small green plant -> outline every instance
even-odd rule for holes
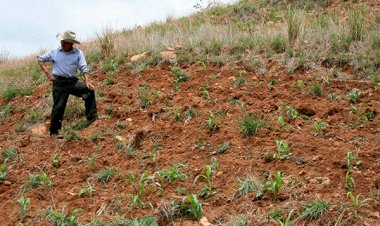
[[[130,194],[129,196],[132,200],[132,205],[131,203],[132,208],[135,207],[140,207],[145,208],[145,205],[143,201],[145,194],[145,190],[148,189],[148,185],[149,181],[151,181],[155,179],[155,175],[149,176],[149,173],[145,171],[142,175],[138,178],[133,174],[128,177],[127,180],[131,186],[132,187],[134,188],[136,194]]]
[[[208,88],[208,84],[206,84],[200,88],[200,96],[204,99],[209,100],[211,99],[210,94],[208,90],[209,86]]]
[[[176,208],[180,213],[186,217],[190,215],[192,215],[195,219],[199,220],[202,216],[203,211],[202,204],[198,201],[197,196],[193,194],[189,194],[188,196],[183,198],[181,203],[175,206],[175,210]]]
[[[11,104],[7,104],[3,106],[0,106],[0,122],[5,120],[8,119],[11,114],[13,110],[13,108]]]
[[[310,88],[309,93],[315,96],[321,97],[323,93],[323,88],[318,83],[314,83],[312,87]]]
[[[146,84],[145,85],[139,86],[138,91],[140,98],[140,107],[144,109],[148,108],[150,104],[148,93],[150,89],[150,86]]]
[[[278,82],[276,78],[271,78],[268,82],[268,86],[272,86],[276,84]]]
[[[95,193],[95,190],[93,186],[88,182],[87,181],[87,185],[89,186],[81,188],[78,194],[78,197],[82,197],[87,196],[91,198],[93,194],[94,191]]]
[[[212,179],[213,169],[211,165],[205,165],[203,168],[202,172],[198,175],[196,177],[194,181],[195,184],[199,178],[203,178],[207,183],[207,185],[203,185],[199,194],[199,197],[206,198],[210,196],[215,193],[212,184]]]
[[[274,195],[275,196],[277,196],[280,190],[280,188],[284,182],[282,176],[283,176],[281,172],[279,171],[277,171],[273,174],[274,178],[275,179],[270,182],[270,186],[268,187],[268,191]],[[263,186],[266,187],[267,187],[268,183],[267,184]]]
[[[286,125],[285,120],[282,114],[280,114],[278,118],[278,121],[280,125],[282,130],[284,130]]]
[[[316,199],[318,200],[314,200],[304,206],[301,214],[300,217],[307,220],[315,220],[321,217],[324,213],[328,211],[330,206],[330,203],[322,199]]]
[[[44,118],[41,111],[40,111],[36,109],[32,109],[28,111],[27,112],[27,120],[29,123],[34,124],[38,123],[43,122]]]
[[[286,40],[282,35],[278,35],[274,37],[271,43],[271,48],[272,48],[274,52],[278,53],[282,53],[285,52],[286,48]]]
[[[266,121],[261,119],[256,119],[256,117],[254,114],[250,113],[243,116],[243,121],[241,124],[241,128],[242,126],[244,136],[250,136],[256,134],[259,130],[261,128],[265,126],[266,125]]]
[[[280,159],[288,159],[292,154],[289,146],[285,140],[276,140],[277,153],[273,155],[273,158]]]
[[[244,71],[239,71],[238,76],[235,76],[234,86],[235,88],[242,85],[246,85],[247,84],[245,80],[246,74]]]
[[[208,154],[207,156],[216,155],[217,155],[221,154],[225,152],[230,148],[230,143],[228,142],[226,142],[218,146],[218,148],[214,151]]]
[[[12,146],[13,147],[10,147],[6,149],[2,152],[1,156],[4,160],[4,161],[8,160],[12,160],[13,158],[17,157],[18,153],[18,151],[16,147]]]
[[[117,172],[118,171],[114,168],[108,168],[101,171],[94,175],[95,180],[103,184],[101,185],[105,186],[108,183]]]
[[[24,123],[20,122],[21,123],[17,123],[14,128],[15,132],[19,132],[17,133],[21,132],[25,132],[27,128],[27,127]]]
[[[295,222],[294,224],[294,221],[291,220],[292,215],[294,211],[294,209],[292,209],[285,220],[283,221],[279,220],[278,223],[279,221],[280,226],[294,226]]]
[[[355,210],[355,216],[358,217],[360,213],[360,208],[361,208],[366,205],[367,202],[373,200],[370,198],[365,198],[364,196],[360,195],[354,196],[352,192],[348,192],[347,195],[347,197],[349,197],[352,203]],[[360,200],[361,199],[363,200]]]
[[[58,168],[60,165],[60,161],[62,157],[62,155],[60,155],[54,154],[52,162],[52,166],[55,168]]]
[[[6,161],[4,161],[4,162],[0,164],[0,182],[6,181],[5,180],[7,176],[7,172]]]
[[[46,219],[48,222],[58,226],[68,225],[69,226],[80,225],[79,221],[76,215],[81,210],[77,209],[73,210],[73,212],[72,213],[68,212],[66,213],[64,207],[61,212],[54,211],[51,206],[45,210],[45,215]]]
[[[197,116],[198,115],[198,111],[196,109],[192,108],[188,108],[187,110],[186,108],[185,115],[185,120],[190,120],[192,118]]]
[[[345,189],[349,191],[353,189],[355,186],[355,182],[353,178],[352,179],[350,172],[352,171],[348,170],[347,169],[345,176]]]
[[[216,117],[214,113],[210,111],[210,115],[208,119],[206,120],[207,126],[209,133],[214,133],[218,131],[220,127],[219,126],[219,122]]]
[[[294,108],[284,103],[283,104],[283,108],[285,109],[286,113],[286,118],[285,116],[286,122],[291,122],[295,120],[300,117],[300,115],[298,111]]]
[[[277,208],[273,209],[268,215],[268,218],[277,222],[278,221],[283,217],[283,214],[282,209]]]
[[[17,203],[20,205],[21,209],[21,219],[22,221],[25,217],[28,210],[28,206],[30,203],[30,198],[26,198],[23,196],[21,196],[20,199],[17,200]]]
[[[351,105],[351,111],[355,116],[356,118],[354,123],[353,121],[353,126],[358,126],[360,125],[362,120],[367,121],[368,121],[367,117],[365,116],[364,105],[359,106],[361,107],[356,107],[355,105]]]
[[[115,80],[116,78],[114,74],[109,74],[105,80],[105,85],[110,86],[114,85],[115,84]]]
[[[97,156],[96,153],[94,153],[89,157],[88,156],[87,161],[90,167],[90,170],[93,171],[94,171],[95,167],[95,161]]]
[[[187,177],[187,175],[181,172],[180,169],[180,168],[185,166],[186,165],[179,163],[181,164],[175,164],[170,167],[167,169],[162,170],[157,172],[159,176],[160,176],[165,179],[171,182],[177,180],[185,180]]]
[[[178,67],[173,67],[172,66],[171,71],[175,77],[175,83],[178,83],[187,81],[189,77],[187,73],[180,68]]]
[[[353,89],[346,95],[349,97],[351,102],[355,104],[357,103],[360,97],[361,92],[360,94],[359,90],[355,89]]]
[[[49,178],[47,174],[42,172],[42,173],[37,174],[35,175],[31,175],[27,182],[26,183],[26,189],[29,190],[36,188],[43,185],[50,187],[53,186],[53,182],[49,180]]]
[[[303,87],[303,81],[302,80],[297,80],[295,83],[295,87],[300,91],[298,92],[302,93]]]
[[[173,109],[172,113],[174,116],[176,121],[179,121],[181,118],[180,112],[180,108],[177,107]]]
[[[324,127],[328,125],[328,123],[323,121],[320,122],[316,121],[314,122],[313,123],[313,127],[315,134],[315,135],[319,135],[323,130]]]

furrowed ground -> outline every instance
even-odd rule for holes
[[[302,11],[295,5],[296,12],[305,13],[304,18],[326,17],[326,24],[317,21],[319,27],[314,40],[305,25],[302,35],[295,36],[281,33],[292,13],[285,3],[275,5],[240,0],[234,6],[207,8],[186,20],[182,19],[122,33],[117,36],[107,31],[99,35],[99,42],[105,45],[93,49],[89,43],[86,51],[93,69],[92,78],[97,85],[97,100],[99,112],[107,117],[90,125],[85,124],[83,103],[78,98],[70,97],[63,124],[63,140],[51,139],[46,131],[51,105],[51,87],[39,71],[35,62],[25,62],[17,69],[2,69],[5,86],[0,104],[0,147],[1,153],[0,182],[0,225],[79,225],[292,225],[378,225],[380,221],[380,126],[380,86],[378,82],[379,62],[376,57],[380,47],[377,17],[380,8],[375,1],[365,1],[368,24],[372,24],[363,37],[356,40],[351,29],[343,30],[349,24],[339,25],[339,18],[352,18],[356,11],[360,17],[360,4],[335,2]],[[200,36],[168,42],[175,56],[166,58],[159,54],[163,46],[135,61],[130,60],[133,54],[151,50],[146,42],[143,49],[133,49],[120,39],[138,39],[153,34],[169,35],[174,31],[190,36],[190,32],[175,23],[190,23],[198,29],[214,28],[220,36],[212,36],[213,40]],[[230,18],[236,32],[241,32],[239,39],[223,40],[225,18]],[[12,83],[10,73],[25,72],[18,85]],[[192,46],[197,39],[205,38],[204,46]],[[209,24],[196,27],[207,16]],[[334,31],[336,36],[323,36],[330,29]],[[256,31],[257,27],[264,29],[271,27],[270,32]],[[260,42],[259,32],[268,42]],[[302,24],[312,23],[304,19]]]

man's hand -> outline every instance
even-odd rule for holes
[[[83,76],[85,85],[91,90],[95,90],[95,85],[91,82],[89,78],[88,73],[84,73]]]

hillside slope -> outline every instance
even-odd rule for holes
[[[97,99],[100,113],[107,117],[88,126],[84,124],[83,103],[71,96],[64,119],[63,140],[50,139],[46,131],[51,105],[51,86],[43,80],[35,84],[29,93],[1,98],[0,103],[0,145],[2,165],[0,177],[0,225],[14,225],[22,221],[26,225],[61,225],[65,223],[96,225],[154,225],[155,220],[160,225],[200,225],[199,218],[204,217],[214,225],[277,225],[288,217],[298,225],[378,225],[380,208],[380,144],[380,88],[379,84],[358,74],[352,62],[339,64],[341,58],[327,59],[316,66],[315,61],[295,65],[290,72],[288,63],[298,57],[290,52],[256,52],[256,48],[248,49],[248,53],[261,60],[259,64],[245,55],[241,58],[235,58],[233,48],[216,46],[204,54],[180,46],[175,51],[177,58],[168,60],[154,53],[135,62],[122,58],[102,59],[93,66],[92,78],[97,85]],[[347,195],[348,191],[360,200],[357,206]],[[361,42],[352,42],[350,51],[356,51]],[[237,60],[226,61],[225,54]],[[23,214],[20,203],[28,208]],[[330,74],[319,74],[322,69]],[[196,206],[201,203],[203,212]],[[369,200],[359,204],[365,197]],[[187,53],[185,61],[180,60]],[[24,204],[28,197],[30,204]]]

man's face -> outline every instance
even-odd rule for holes
[[[73,46],[73,43],[68,42],[64,41],[61,41],[61,46],[64,51],[67,52],[71,51]]]

